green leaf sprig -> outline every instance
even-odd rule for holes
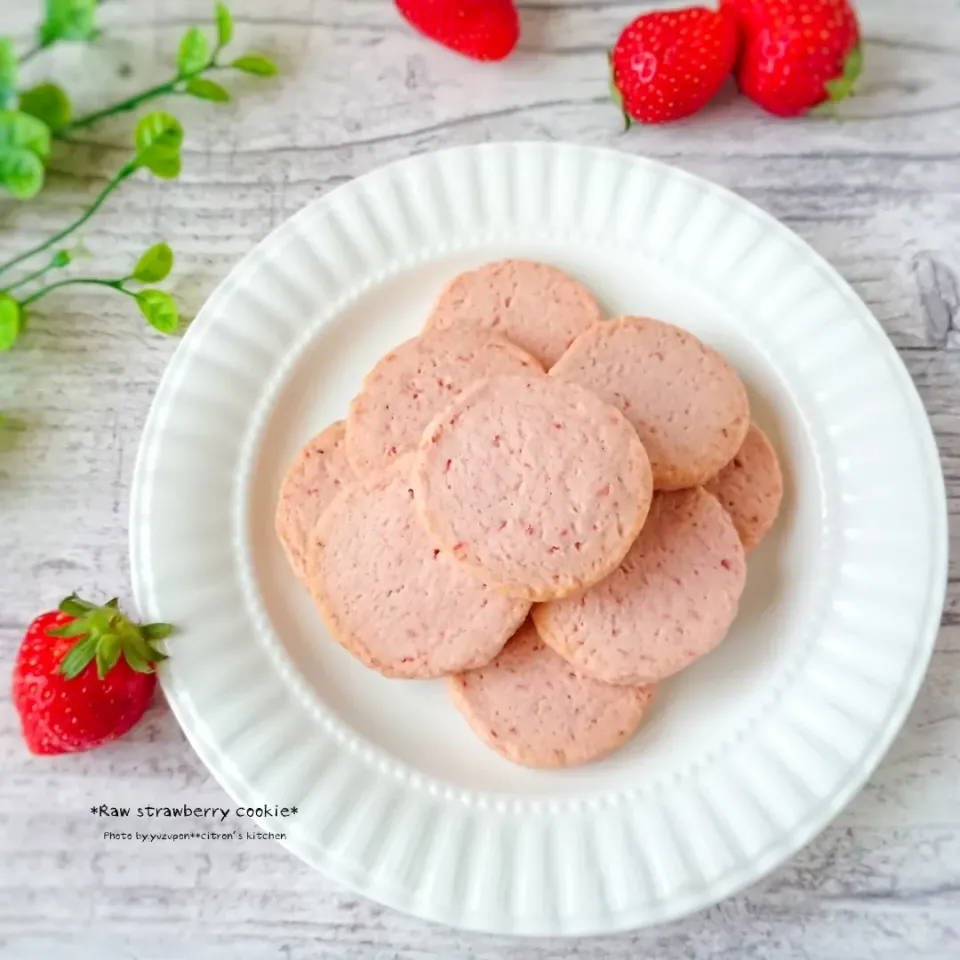
[[[128,296],[134,300],[145,319],[159,332],[169,335],[175,334],[180,326],[180,316],[175,300],[169,293],[155,288],[131,289],[130,283],[156,283],[165,279],[173,267],[174,255],[168,244],[161,242],[149,248],[139,259],[130,274],[116,278],[90,277],[71,277],[48,284],[20,301],[13,301],[16,310],[15,319],[11,323],[8,335],[4,336],[3,325],[0,321],[0,351],[10,349],[25,326],[26,308],[53,291],[72,285],[88,285],[104,287]],[[0,297],[6,297],[8,302],[13,299],[4,292]],[[4,301],[0,300],[0,316]]]
[[[70,122],[71,109],[69,99],[61,87],[52,83],[43,83],[18,93],[17,86],[20,65],[31,59],[44,49],[59,41],[90,41],[98,35],[95,19],[97,0],[46,0],[44,21],[39,26],[36,45],[18,58],[11,37],[0,37],[0,111],[5,112],[0,126],[8,139],[0,143],[0,184],[16,198],[27,199],[38,192],[43,182],[43,171],[37,165],[38,160],[44,166],[49,156],[49,145],[45,151],[34,150],[24,153],[21,145],[11,145],[8,141],[12,128],[23,125],[25,116],[42,123],[48,128],[47,137]]]
[[[96,0],[45,0],[45,17],[38,31],[37,46],[18,59],[11,40],[0,37],[0,186],[16,198],[28,199],[41,190],[53,138],[66,139],[71,132],[165,94],[182,94],[213,102],[229,101],[229,92],[204,74],[219,70],[233,69],[259,76],[272,76],[277,72],[274,62],[253,52],[225,62],[220,55],[233,39],[233,18],[223,2],[215,4],[216,41],[212,44],[202,29],[188,28],[179,45],[175,78],[90,115],[73,117],[69,96],[57,84],[46,82],[17,93],[19,65],[46,47],[63,40],[89,40],[97,36]],[[174,253],[166,243],[158,243],[145,252],[129,274],[121,277],[73,276],[45,283],[49,273],[66,268],[76,259],[76,251],[61,246],[66,239],[81,229],[126,180],[142,168],[161,179],[174,179],[180,174],[183,130],[177,118],[161,110],[142,117],[135,128],[133,157],[122,166],[81,216],[51,236],[0,265],[0,352],[11,350],[26,327],[31,306],[53,291],[76,284],[104,287],[132,298],[145,319],[158,331],[172,335],[181,329],[180,315],[172,295],[151,285],[165,280],[173,266]],[[47,261],[7,280],[8,272],[45,253]]]
[[[135,109],[147,101],[166,95],[179,94],[213,102],[228,102],[231,96],[225,88],[204,75],[215,71],[236,70],[259,76],[274,76],[277,72],[275,62],[259,54],[249,53],[228,61],[221,60],[221,54],[233,38],[233,19],[229,9],[220,1],[215,7],[216,43],[212,45],[206,34],[198,27],[189,28],[181,39],[178,52],[175,76],[169,80],[99,110],[61,122],[51,128],[57,138],[65,138],[75,131],[89,126],[107,117]],[[58,114],[52,119],[62,119],[65,107],[61,103]],[[69,111],[69,100],[65,109]]]
[[[183,137],[183,128],[176,118],[166,112],[156,112],[144,116],[136,127],[134,139],[136,150],[134,157],[121,168],[81,217],[46,240],[0,265],[0,277],[13,267],[55,245],[80,228],[96,213],[110,195],[127,179],[143,167],[162,179],[173,179],[180,173],[181,159],[180,153]],[[4,131],[4,114],[0,111],[0,147],[3,143]],[[21,129],[19,136],[20,142],[27,143],[29,130]],[[40,141],[32,141],[35,147],[23,146],[25,150],[43,148],[44,144]],[[42,125],[33,131],[42,131]]]
[[[223,2],[215,4],[216,41],[213,45],[201,29],[192,26],[182,37],[178,52],[175,76],[169,80],[99,110],[75,117],[68,93],[56,83],[44,82],[18,92],[17,83],[20,64],[40,50],[60,40],[89,40],[99,35],[95,22],[96,0],[47,0],[45,19],[39,28],[38,46],[18,59],[11,38],[0,37],[0,186],[17,199],[30,199],[42,189],[52,139],[68,140],[71,134],[111,116],[136,109],[147,101],[166,95],[185,95],[215,103],[229,102],[230,94],[224,87],[205,75],[216,71],[235,70],[263,77],[276,75],[277,69],[273,61],[259,54],[247,53],[231,60],[223,60],[221,55],[233,38],[233,17]]]
[[[45,0],[44,18],[37,30],[37,38],[35,44],[18,58],[20,63],[25,63],[37,56],[41,51],[60,41],[88,41],[96,38],[99,33],[95,23],[97,0]]]
[[[72,285],[94,285],[108,288],[134,298],[141,313],[155,329],[166,334],[176,333],[180,325],[179,312],[171,295],[158,289],[131,289],[130,283],[156,283],[168,277],[174,262],[173,250],[165,243],[158,243],[145,252],[128,275],[116,278],[83,276],[66,278],[41,287],[22,297],[14,292],[46,276],[49,272],[67,267],[75,257],[68,249],[57,249],[45,264],[0,288],[0,352],[11,349],[26,326],[28,307],[55,290]],[[137,125],[134,138],[135,154],[114,176],[89,208],[76,220],[44,241],[0,266],[0,277],[12,268],[58,245],[85,224],[116,189],[139,169],[146,169],[156,176],[167,179],[175,177],[180,173],[183,130],[177,118],[163,111],[145,115]]]
[[[150,324],[160,332],[169,335],[176,334],[180,325],[180,316],[174,298],[167,292],[154,288],[135,290],[128,287],[131,282],[158,282],[166,277],[173,263],[173,250],[165,243],[160,243],[148,249],[141,257],[133,272],[123,277],[115,278],[89,277],[73,277],[52,283],[30,295],[19,304],[22,316],[28,306],[55,290],[72,285],[91,285],[105,287],[126,295],[135,300],[141,313]],[[147,259],[153,262],[149,271],[142,266]],[[169,264],[165,269],[161,267],[161,260]],[[5,348],[0,339],[0,350]]]

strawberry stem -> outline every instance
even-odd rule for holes
[[[59,609],[73,619],[62,626],[48,630],[48,635],[54,637],[79,637],[78,641],[68,652],[60,664],[60,673],[68,679],[73,679],[85,670],[90,663],[95,661],[99,678],[103,679],[122,657],[133,670],[142,673],[153,673],[156,665],[167,657],[155,648],[154,643],[171,635],[174,628],[168,623],[154,623],[141,626],[127,618],[118,608],[119,601],[116,597],[100,607],[73,594],[61,602]]]
[[[825,86],[827,97],[825,103],[834,104],[854,96],[855,88],[863,69],[863,59],[861,46],[857,44],[846,55],[841,76],[826,82]]]
[[[624,124],[623,132],[627,132],[632,127],[632,120],[625,107],[622,95],[616,84],[616,80],[613,61],[613,54],[612,51],[608,53],[609,75],[609,88],[611,96],[621,112]]]

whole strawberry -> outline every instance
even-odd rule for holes
[[[610,55],[612,91],[622,107],[627,127],[634,120],[649,124],[660,124],[680,119],[699,111],[716,94],[731,71],[737,54],[737,31],[734,18],[728,14],[701,7],[692,7],[683,10],[657,11],[641,15],[629,24],[621,34]]]
[[[404,18],[420,32],[429,38],[465,56],[482,61],[495,61],[505,59],[516,47],[520,34],[519,16],[512,0],[395,0],[396,6]]]
[[[11,696],[21,721],[23,736],[29,749],[36,754],[60,754],[87,750],[121,737],[134,726],[146,710],[157,683],[153,665],[166,658],[152,644],[173,632],[170,624],[135,625],[118,610],[116,599],[100,608],[73,595],[62,602],[58,610],[42,614],[31,623],[16,657]]]
[[[737,18],[742,38],[742,49],[737,71],[737,78],[741,91],[771,113],[784,117],[800,115],[819,105],[836,103],[851,96],[862,68],[857,16],[847,0],[721,0],[722,7]]]

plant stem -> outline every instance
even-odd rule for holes
[[[48,264],[28,274],[3,288],[3,292],[8,292],[39,278],[49,271],[54,268],[54,264],[52,260]]]
[[[48,285],[20,302],[21,309],[57,289],[70,285],[93,285],[107,287],[134,298],[136,294],[122,287],[123,279],[109,280],[101,278],[70,278]]]
[[[20,64],[23,64],[34,58],[37,55],[44,49],[44,45],[38,44],[28,50],[19,57]]]
[[[166,94],[175,92],[175,85],[181,81],[180,77],[158,85],[124,100],[98,111],[78,117],[55,131],[53,136],[59,140],[75,130],[90,126],[104,118],[115,114],[132,110],[149,99]]]
[[[200,69],[187,74],[179,75],[168,81],[164,82],[100,110],[78,117],[53,132],[54,139],[66,139],[72,131],[90,126],[110,116],[135,109],[146,101],[163,95],[179,93],[178,86],[206,72],[224,68],[212,60]]]
[[[136,170],[136,164],[131,161],[124,165],[107,185],[88,210],[74,222],[45,241],[30,249],[4,264],[0,264],[0,276],[12,267],[49,248],[79,228],[93,216],[111,193],[128,177]]]

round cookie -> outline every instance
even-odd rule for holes
[[[449,552],[485,582],[508,595],[535,601],[562,597],[596,582],[618,566],[644,523],[653,491],[649,461],[636,432],[619,412],[582,387],[547,377],[502,377],[479,382],[454,401],[426,430],[418,451],[413,485],[425,525],[435,546]]]
[[[427,424],[467,387],[480,379],[497,375],[543,373],[540,363],[511,343],[480,328],[431,332],[407,341],[381,359],[366,377],[362,389],[351,405],[347,422],[347,454],[354,469],[360,476],[385,467],[398,456],[415,449]]]
[[[430,544],[417,515],[409,478],[413,462],[413,454],[398,459],[388,468],[345,489],[322,516],[313,533],[307,560],[308,586],[334,639],[364,663],[388,677],[427,678],[479,666],[491,661],[527,615],[530,604],[498,594]]]
[[[356,477],[347,459],[345,448],[345,423],[338,420],[303,446],[291,463],[281,485],[275,517],[275,530],[293,570],[299,580],[305,583],[306,576],[305,557],[309,536],[323,512],[344,486],[355,481]]]
[[[783,479],[777,455],[769,440],[760,428],[752,423],[744,442],[732,461],[705,485],[705,489],[714,495],[730,515],[745,548],[748,552],[756,547],[773,525],[779,512],[783,493]]]
[[[745,555],[734,525],[717,500],[700,487],[688,490],[656,494],[645,527],[617,571],[597,585],[580,594],[534,607],[531,615],[540,637],[580,672],[611,684],[638,684],[655,682],[676,673],[717,646],[726,634],[737,613],[746,575]]]
[[[586,763],[608,754],[634,734],[653,699],[654,687],[612,686],[581,676],[541,641],[532,625],[527,621],[490,665],[448,678],[450,698],[480,738],[494,750],[511,761],[530,767],[563,767]]]
[[[540,262],[523,260],[504,260],[486,264],[478,269],[458,275],[440,295],[426,323],[425,330],[466,329],[485,329],[502,335],[534,357],[548,370],[579,335],[602,316],[594,295],[579,282],[556,268]]]
[[[635,427],[649,454],[656,489],[680,489],[704,484],[732,459],[744,440],[749,424],[749,405],[746,391],[735,371],[721,355],[684,329],[655,320],[631,316],[598,323],[579,337],[551,371],[551,376],[583,385],[623,412]]]

